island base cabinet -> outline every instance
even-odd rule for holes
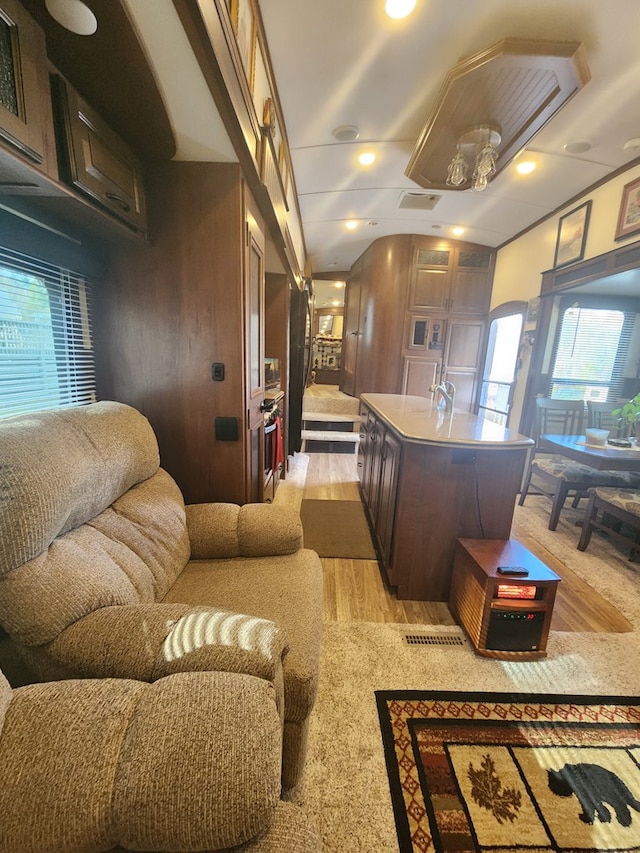
[[[516,496],[520,487],[526,456],[526,449],[473,449],[406,443],[403,448],[402,463],[399,473],[391,560],[386,573],[395,586],[398,598],[431,601],[448,601],[457,539],[509,539]]]

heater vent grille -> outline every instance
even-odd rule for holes
[[[404,638],[406,643],[410,645],[445,646],[464,646],[466,643],[465,638],[459,635],[439,634],[406,634]]]

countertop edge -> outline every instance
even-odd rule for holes
[[[455,416],[455,409],[453,415],[440,412],[428,399],[402,395],[362,394],[360,400],[382,420],[404,441],[408,443],[430,446],[457,448],[475,448],[504,450],[513,449],[527,449],[535,445],[532,438],[513,432],[505,428],[506,436],[501,439],[488,439],[464,437],[427,435],[427,429],[423,435],[409,429],[398,420],[399,415],[413,416],[424,413],[426,426],[432,424],[435,419],[444,421],[446,418]],[[405,403],[415,400],[417,408],[407,413],[397,411],[397,406],[401,401]],[[467,423],[478,423],[481,419],[469,412],[459,412]],[[387,398],[390,405],[386,409],[371,398]]]

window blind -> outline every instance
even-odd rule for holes
[[[91,326],[90,284],[82,274],[0,247],[0,417],[52,408],[60,408],[92,402],[96,400],[94,357]]]
[[[554,348],[552,373],[549,394],[551,398],[603,401],[615,401],[621,396],[624,379],[624,368],[629,350],[636,313],[622,308],[592,306],[575,303],[563,306],[561,310],[561,320]]]

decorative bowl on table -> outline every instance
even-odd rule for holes
[[[605,447],[610,431],[602,429],[590,428],[585,430],[586,443],[588,446],[597,447]]]

